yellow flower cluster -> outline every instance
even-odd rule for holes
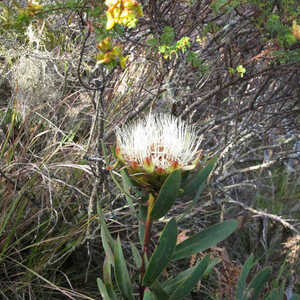
[[[30,16],[34,16],[36,13],[37,12],[42,8],[42,5],[40,4],[36,1],[28,1],[26,10],[28,15]]]
[[[131,28],[136,26],[136,21],[137,23],[138,18],[143,16],[142,6],[135,0],[106,0],[105,3],[108,8],[106,12],[107,20],[106,29],[109,30],[113,28],[115,24],[119,24],[124,25]]]
[[[107,37],[98,44],[97,47],[100,52],[97,55],[97,60],[98,64],[109,64],[114,65],[118,63],[119,63],[122,69],[124,69],[126,65],[126,61],[128,57],[129,56],[123,56],[122,53],[122,48],[120,45],[114,46],[113,45],[110,38],[108,37]]]

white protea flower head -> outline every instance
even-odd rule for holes
[[[117,141],[116,150],[116,154],[118,158],[131,172],[139,173],[145,175],[149,174],[158,176],[167,175],[175,170],[180,169],[184,171],[195,168],[199,159],[199,146],[200,142],[198,138],[194,127],[188,125],[180,119],[168,114],[149,114],[148,116],[132,123],[116,129],[116,137]]]

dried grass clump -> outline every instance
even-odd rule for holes
[[[296,235],[295,237],[292,237],[288,239],[286,243],[284,243],[284,247],[287,253],[287,260],[290,265],[292,265],[296,266],[299,261],[300,257],[300,235]]]

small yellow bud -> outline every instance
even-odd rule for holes
[[[105,39],[100,42],[99,43],[97,46],[97,48],[103,52],[105,52],[111,49],[112,47],[111,41],[110,37],[106,37]]]
[[[122,69],[125,69],[128,58],[128,56],[122,56],[120,59],[120,65]]]
[[[112,51],[112,54],[116,57],[120,56],[120,55],[122,51],[121,47],[119,46],[115,46]]]
[[[300,40],[300,25],[297,24],[296,20],[294,20],[292,24],[292,33],[296,39]]]

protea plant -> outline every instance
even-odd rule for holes
[[[160,235],[157,245],[152,238],[152,224],[167,215],[178,196],[184,201],[184,197],[192,197],[192,201],[181,215],[186,215],[194,205],[196,205],[205,186],[206,181],[216,162],[217,155],[203,163],[197,172],[186,172],[195,168],[200,158],[199,149],[200,141],[197,136],[195,127],[188,125],[182,120],[166,114],[149,114],[148,116],[132,123],[116,129],[116,155],[128,172],[121,171],[123,187],[127,194],[127,200],[138,220],[139,241],[142,249],[141,254],[132,243],[132,255],[136,264],[134,269],[139,271],[140,276],[136,276],[135,272],[129,272],[122,249],[120,237],[115,240],[109,232],[100,208],[99,213],[101,225],[101,236],[106,255],[104,266],[104,281],[98,278],[97,283],[102,296],[104,300],[115,300],[120,299],[119,295],[126,300],[146,300],[181,300],[188,296],[194,287],[204,275],[209,273],[217,262],[208,255],[194,266],[169,279],[164,280],[163,272],[168,265],[174,265],[174,261],[190,257],[215,245],[231,234],[237,227],[237,222],[232,220],[217,224],[178,243],[178,229],[176,217],[170,218]],[[139,184],[144,188],[147,195],[147,202],[139,201],[139,205],[133,206],[128,192],[132,184],[132,180],[128,180],[128,174]],[[114,281],[118,282],[116,288],[116,294],[114,288]],[[111,268],[115,270],[112,278]],[[130,273],[135,274],[131,279]],[[138,282],[133,283],[136,278]]]

